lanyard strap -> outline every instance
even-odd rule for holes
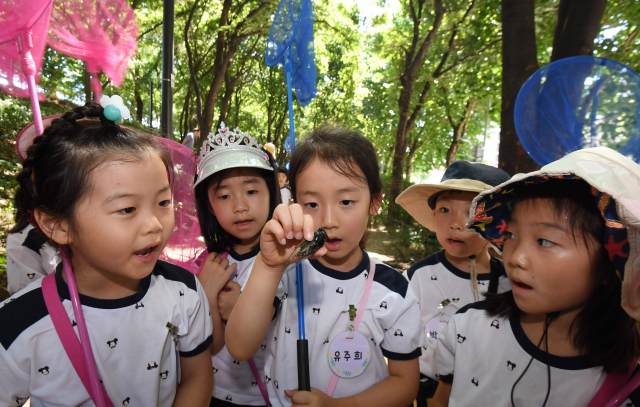
[[[354,323],[354,332],[357,331],[366,307],[373,282],[376,267],[375,262],[372,257],[370,260],[370,266],[369,273],[366,284],[364,290],[363,295],[358,307]],[[330,397],[331,397],[337,385],[337,383],[340,377],[334,371],[329,383],[329,384],[325,393]]]
[[[608,402],[612,401],[617,394],[625,385],[629,380],[637,366],[638,360],[634,359],[628,371],[624,373],[615,372],[608,374],[603,383],[587,407],[594,407],[609,406]],[[623,397],[627,398],[628,394]]]
[[[55,272],[42,279],[42,291],[46,306],[51,318],[59,338],[72,364],[82,383],[89,394],[94,404],[98,405],[90,383],[89,372],[83,354],[81,345],[71,324],[58,294],[55,276]],[[101,389],[105,403],[107,407],[114,407],[108,396],[102,384],[101,384]]]

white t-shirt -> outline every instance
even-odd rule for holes
[[[6,248],[7,262],[6,266],[7,280],[7,289],[10,294],[15,293],[22,289],[32,282],[41,278],[55,271],[56,266],[60,261],[57,250],[48,244],[43,235],[39,234],[30,224],[21,231],[7,235]]]
[[[141,280],[139,292],[131,296],[114,300],[98,299],[81,295],[80,299],[98,370],[109,398],[115,406],[172,406],[179,377],[179,357],[192,357],[208,350],[212,340],[212,323],[207,299],[201,286],[193,274],[176,266],[158,260],[152,274]],[[42,280],[38,280],[3,302],[0,311],[0,406],[20,406],[31,396],[31,407],[76,406],[95,406],[75,371],[59,339],[45,304],[41,287]],[[71,324],[75,327],[75,318],[60,265],[55,275],[58,291]],[[179,329],[175,338],[167,327],[168,321]]]
[[[281,199],[283,204],[289,205],[289,202],[291,198],[291,192],[289,188],[285,187],[281,188],[280,189]]]
[[[195,137],[193,132],[188,132],[185,137],[186,142],[184,145],[188,148],[193,150]]]
[[[411,287],[420,304],[420,308],[422,333],[425,337],[422,354],[420,358],[420,369],[422,374],[436,381],[436,367],[435,362],[437,342],[437,332],[429,328],[434,328],[433,321],[427,329],[427,324],[436,317],[440,320],[438,306],[446,299],[451,303],[443,308],[445,317],[451,318],[458,310],[475,301],[471,287],[470,274],[462,271],[454,266],[447,260],[443,250],[417,262],[405,272]],[[498,293],[509,291],[511,287],[500,260],[494,258],[493,262],[501,269],[501,275],[498,281]],[[478,291],[481,296],[489,289],[490,274],[479,274],[477,278],[478,282]]]
[[[384,264],[376,262],[376,270],[368,302],[358,330],[371,344],[371,357],[368,365],[358,377],[341,378],[332,397],[339,398],[359,394],[389,376],[385,358],[399,360],[411,360],[419,357],[421,353],[422,337],[419,326],[415,323],[419,318],[418,304],[404,277],[397,271]],[[329,364],[328,354],[331,341],[340,333],[346,331],[349,319],[349,304],[358,307],[363,294],[370,264],[368,254],[363,250],[363,259],[357,267],[348,272],[340,272],[324,266],[317,260],[303,261],[306,338],[308,338],[311,386],[325,392],[333,373]],[[291,400],[284,395],[284,390],[297,388],[297,356],[298,324],[296,274],[295,269],[282,277],[275,302],[276,314],[269,328],[266,341],[261,348],[266,346],[265,379],[272,406],[291,406]]]
[[[517,314],[511,317],[489,317],[485,310],[490,303],[486,300],[465,306],[450,320],[440,336],[437,354],[437,369],[442,382],[453,383],[449,403],[449,407],[468,406],[482,406],[511,407],[511,390],[532,359],[531,364],[514,390],[514,404],[519,407],[542,405],[546,396],[548,383],[547,366],[547,354],[530,341],[523,330]],[[608,375],[600,367],[594,366],[584,357],[563,357],[548,355],[551,383],[547,406],[586,407]],[[636,390],[622,406],[640,406],[640,390]]]
[[[220,400],[224,400],[234,404],[264,406],[265,402],[261,394],[257,381],[247,361],[238,361],[230,355],[225,345],[216,355],[212,356],[212,362],[214,374],[214,382],[213,397]],[[232,281],[237,282],[242,288],[246,284],[259,250],[258,248],[241,256],[232,249],[229,253],[228,257],[230,264],[237,263],[237,272]],[[253,358],[259,373],[263,370],[266,352],[263,348],[257,352]]]

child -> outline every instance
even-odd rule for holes
[[[114,405],[148,405],[161,406],[182,405],[205,406],[209,403],[212,375],[208,348],[212,340],[212,327],[204,291],[194,276],[185,270],[157,260],[173,230],[174,220],[170,186],[171,162],[167,152],[158,146],[152,136],[119,125],[105,117],[103,107],[93,101],[56,119],[34,142],[18,176],[20,187],[16,195],[16,205],[23,213],[33,211],[36,223],[51,245],[69,251],[74,274],[99,376],[108,397]],[[77,326],[65,275],[61,264],[53,274],[34,282],[3,303],[0,314],[0,406],[21,405],[30,397],[32,406],[57,405],[74,406],[94,404],[71,362],[76,358],[67,355],[43,297],[44,283],[53,283],[71,326]],[[80,119],[99,118],[101,122]]]
[[[355,405],[403,407],[416,397],[419,371],[418,357],[422,354],[420,328],[413,322],[419,318],[419,309],[415,298],[401,274],[384,264],[371,260],[363,248],[370,216],[376,213],[381,203],[381,184],[375,150],[368,140],[355,132],[328,127],[315,131],[298,145],[291,160],[290,175],[292,193],[298,203],[290,206],[280,205],[261,233],[261,253],[257,256],[251,276],[227,324],[226,341],[230,353],[240,360],[246,359],[262,347],[267,349],[264,377],[273,406],[298,405],[351,406]],[[306,335],[309,341],[311,392],[297,391],[296,344],[298,329],[296,274],[294,270],[283,275],[283,266],[295,247],[305,239],[311,241],[316,227],[322,227],[328,236],[327,244],[315,254],[325,256],[303,262]],[[357,364],[343,370],[344,362]],[[369,295],[367,302],[360,304],[365,294]],[[267,342],[261,341],[268,330]],[[354,336],[349,343],[348,330]]]
[[[286,185],[288,178],[288,171],[284,168],[278,168],[278,180],[280,189],[281,199],[282,203],[289,205],[291,200],[291,193],[290,189]]]
[[[7,280],[7,289],[10,294],[15,293],[22,289],[32,282],[54,272],[56,267],[60,260],[55,249],[47,243],[43,235],[37,232],[35,228],[29,223],[29,215],[26,213],[22,220],[18,213],[16,225],[11,230],[7,237],[6,246],[7,266],[6,270]]]
[[[519,174],[498,187],[480,194],[473,202],[469,226],[503,251],[503,260],[513,291],[487,296],[489,300],[468,305],[452,317],[440,336],[436,359],[441,382],[434,398],[435,406],[545,406],[583,407],[588,405],[609,374],[615,373],[624,377],[614,379],[620,388],[637,369],[640,335],[637,324],[621,307],[621,289],[624,284],[629,294],[638,258],[638,246],[629,243],[640,238],[639,215],[630,204],[639,200],[640,166],[610,149],[594,148],[575,152],[530,174]],[[623,405],[640,405],[640,390],[636,390]],[[638,312],[624,296],[622,302],[629,312]]]
[[[452,315],[458,310],[468,304],[479,300],[479,295],[488,290],[493,293],[506,291],[510,289],[501,260],[489,257],[489,244],[480,237],[465,229],[472,201],[478,193],[492,188],[508,180],[508,174],[503,170],[482,164],[475,164],[464,161],[456,161],[447,168],[439,184],[420,184],[409,187],[395,201],[424,226],[435,232],[438,240],[444,250],[419,261],[407,270],[405,274],[420,305],[421,325],[426,339],[420,359],[421,380],[417,401],[418,407],[427,406],[427,399],[432,398],[438,385],[435,362],[438,334]]]
[[[224,346],[224,325],[249,275],[253,262],[259,251],[260,233],[279,202],[279,197],[273,159],[250,135],[226,128],[224,122],[216,135],[211,134],[205,144],[198,167],[195,189],[199,220],[209,255],[205,262],[199,277],[209,300],[214,328],[214,341],[211,348],[214,377],[214,386],[211,406],[265,405],[265,401],[249,363],[240,362],[232,357]],[[260,351],[253,357],[258,369],[263,369],[265,351]],[[225,260],[217,254],[228,252],[228,256]]]

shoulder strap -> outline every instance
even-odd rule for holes
[[[369,273],[362,297],[357,310],[356,317],[354,323],[354,331],[357,331],[357,329],[364,313],[366,307],[373,282],[374,274],[375,276],[376,265],[374,259],[370,256],[370,264]],[[334,372],[331,378],[326,391],[324,392],[331,398],[337,385],[338,381],[340,377]]]
[[[73,329],[66,312],[59,297],[55,277],[55,272],[42,279],[42,290],[44,299],[50,316],[57,333],[68,356],[75,370],[94,403],[98,405],[94,396],[90,383],[89,374],[78,337]],[[104,400],[107,407],[113,407],[112,403],[109,399],[103,385],[101,385]]]
[[[503,273],[504,269],[502,262],[497,258],[491,257],[490,262],[490,278],[489,283],[488,292],[492,294],[497,294],[498,286],[500,277]]]
[[[628,371],[629,372],[621,373],[616,372],[608,374],[605,380],[587,407],[618,406],[623,402],[634,389],[638,385],[637,380],[633,381],[629,380],[637,366],[638,360],[635,358]]]

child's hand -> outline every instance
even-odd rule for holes
[[[260,255],[265,265],[281,272],[284,265],[296,246],[301,243],[303,239],[311,241],[315,230],[312,217],[309,215],[304,215],[301,206],[297,204],[293,204],[289,206],[282,204],[275,209],[272,219],[265,226],[261,234],[260,249]],[[322,256],[326,253],[326,248],[323,247],[313,256],[314,258]]]
[[[229,259],[223,259],[214,252],[211,252],[208,256],[202,266],[198,279],[203,287],[210,303],[218,297],[218,295],[222,289],[229,281],[231,275],[237,267],[236,263],[229,266]]]
[[[218,295],[218,307],[220,314],[221,318],[226,321],[231,313],[240,295],[240,290],[241,288],[239,284],[233,281],[229,281]]]
[[[330,397],[323,392],[315,388],[311,388],[311,391],[285,390],[285,395],[291,399],[293,406],[303,406],[326,407],[330,407],[334,405],[334,399]]]

